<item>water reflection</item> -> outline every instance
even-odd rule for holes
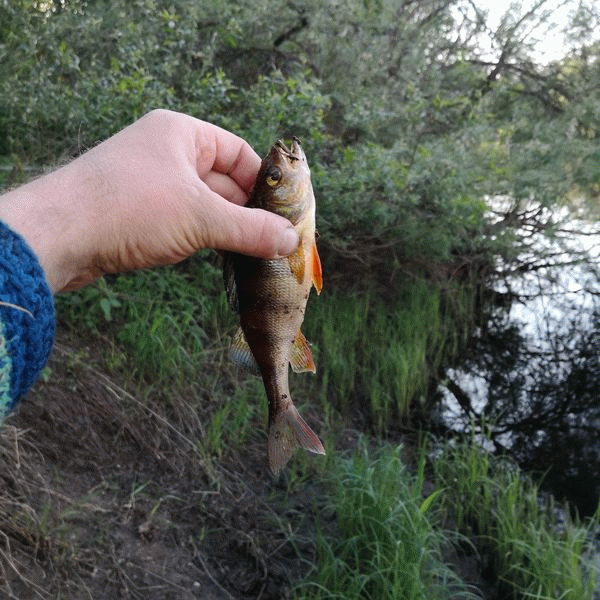
[[[537,239],[532,249],[529,267],[519,274],[512,274],[499,281],[495,291],[504,298],[514,298],[508,307],[494,309],[485,325],[476,333],[461,369],[447,369],[447,379],[442,390],[444,401],[443,420],[447,426],[460,430],[485,426],[493,445],[512,454],[524,469],[545,475],[544,484],[559,498],[568,499],[584,515],[592,514],[597,508],[600,495],[600,275],[598,271],[600,252],[600,235],[580,222],[573,222],[551,239]]]

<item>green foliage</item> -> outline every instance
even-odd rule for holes
[[[575,194],[595,197],[600,189],[597,164],[597,60],[581,15],[591,20],[596,11],[583,5],[573,18],[586,53],[572,56],[561,65],[532,68],[530,47],[517,41],[528,28],[544,27],[544,13],[534,11],[521,19],[513,7],[490,42],[503,56],[494,79],[477,43],[483,34],[481,20],[460,0],[316,2],[283,5],[273,0],[222,5],[196,0],[144,0],[89,3],[70,0],[53,7],[52,3],[18,2],[2,5],[0,18],[0,155],[19,155],[21,162],[54,161],[61,156],[75,154],[112,134],[154,107],[173,108],[209,120],[243,135],[260,152],[265,152],[276,137],[301,136],[313,170],[323,254],[345,257],[350,265],[388,273],[435,267],[440,263],[461,265],[469,277],[489,271],[497,254],[511,259],[513,247],[525,242],[529,216],[506,222],[502,229],[522,232],[511,236],[490,228],[486,198],[501,195],[508,199],[509,211],[528,201],[548,207]],[[338,269],[335,261],[327,259],[329,269]]]
[[[494,458],[473,440],[468,444],[446,447],[434,462],[434,475],[436,486],[444,489],[441,500],[456,523],[458,530],[475,540],[480,552],[491,556],[495,577],[509,596],[540,599],[562,598],[593,599],[596,582],[596,568],[592,562],[596,552],[592,536],[598,525],[598,514],[585,524],[572,520],[567,510],[557,507],[551,498],[542,499],[539,487],[510,462]]]
[[[155,382],[180,381],[201,369],[204,363],[209,363],[218,344],[221,333],[231,322],[231,317],[216,299],[221,289],[221,275],[219,270],[201,257],[186,262],[187,271],[180,266],[121,275],[113,279],[109,286],[104,279],[73,294],[57,296],[57,311],[62,319],[86,328],[93,334],[110,334],[126,354],[136,377],[149,377]]]
[[[551,229],[552,220],[543,223],[529,207],[550,207],[568,198],[598,196],[598,49],[583,21],[598,15],[593,7],[581,5],[573,18],[579,44],[563,61],[546,65],[532,63],[532,49],[524,39],[526,29],[545,23],[543,12],[520,15],[514,5],[489,40],[496,63],[478,45],[485,28],[471,5],[458,0],[309,2],[283,5],[272,0],[221,5],[197,0],[67,1],[58,3],[12,2],[0,6],[0,152],[6,184],[23,177],[29,163],[56,161],[96,143],[156,106],[182,110],[236,131],[263,153],[276,137],[302,136],[312,168],[326,284],[332,300],[315,302],[314,324],[306,325],[323,358],[315,388],[319,397],[342,408],[359,401],[377,429],[383,430],[395,414],[405,416],[411,403],[425,398],[440,364],[458,354],[475,319],[473,312],[500,259],[514,262],[532,234]],[[113,331],[135,359],[137,373],[169,377],[203,354],[219,328],[208,328],[203,319],[228,324],[223,300],[213,300],[218,277],[212,273],[211,312],[189,308],[202,296],[192,297],[183,281],[190,273],[168,268],[157,273],[127,276],[80,291],[65,309],[93,332]],[[507,208],[490,212],[489,199],[501,197]]]
[[[437,491],[423,499],[422,492],[423,479],[409,474],[400,457],[401,448],[383,448],[377,457],[370,456],[364,442],[352,459],[338,461],[338,465],[332,476],[335,487],[334,503],[330,510],[335,512],[337,530],[331,539],[322,531],[319,537],[318,569],[312,582],[303,582],[297,598],[305,600],[330,599],[361,599],[376,600],[440,598],[470,598],[465,586],[443,561],[442,548],[448,538],[431,524],[435,521],[433,514],[438,495]]]
[[[315,193],[319,201],[320,214],[319,229],[326,243],[358,264],[363,263],[389,273],[419,257],[424,263],[453,262],[453,254],[473,253],[481,249],[485,243],[482,235],[485,228],[486,204],[475,196],[468,196],[465,181],[470,165],[460,165],[461,156],[454,159],[454,151],[444,142],[419,147],[416,155],[411,155],[401,142],[388,149],[373,143],[337,150],[331,156],[326,167],[314,167]]]
[[[383,302],[376,294],[324,293],[310,302],[305,323],[305,333],[315,346],[318,377],[314,395],[321,398],[323,403],[332,403],[343,412],[357,405],[369,416],[376,430],[384,433],[398,417],[407,421],[416,399],[424,404],[431,375],[436,373],[443,361],[452,360],[466,344],[473,314],[473,293],[464,288],[442,292],[437,288],[417,279],[398,290],[392,301]]]
[[[256,82],[247,89],[238,89],[234,95],[235,108],[222,124],[227,127],[239,132],[257,148],[267,150],[278,136],[288,140],[293,134],[300,138],[308,155],[316,156],[320,145],[325,138],[324,114],[329,105],[329,98],[320,91],[319,82],[310,76],[308,71],[298,71],[293,77],[284,75],[279,71],[274,71],[266,75],[260,76]]]

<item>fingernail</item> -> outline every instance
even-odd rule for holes
[[[292,227],[288,227],[284,232],[279,241],[278,254],[280,256],[287,256],[291,254],[297,247],[299,242],[299,238],[296,230]]]

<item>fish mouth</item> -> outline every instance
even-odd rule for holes
[[[274,146],[274,150],[278,151],[281,154],[292,160],[302,160],[304,157],[304,155],[299,138],[293,135],[291,147],[288,149],[286,145],[279,139],[275,142]]]

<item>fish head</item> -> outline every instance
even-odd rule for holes
[[[306,212],[314,207],[314,196],[311,183],[310,172],[306,157],[298,139],[295,136],[289,149],[281,140],[277,140],[263,160],[257,177],[253,194],[253,206],[267,210],[288,218],[293,224],[297,224]]]

